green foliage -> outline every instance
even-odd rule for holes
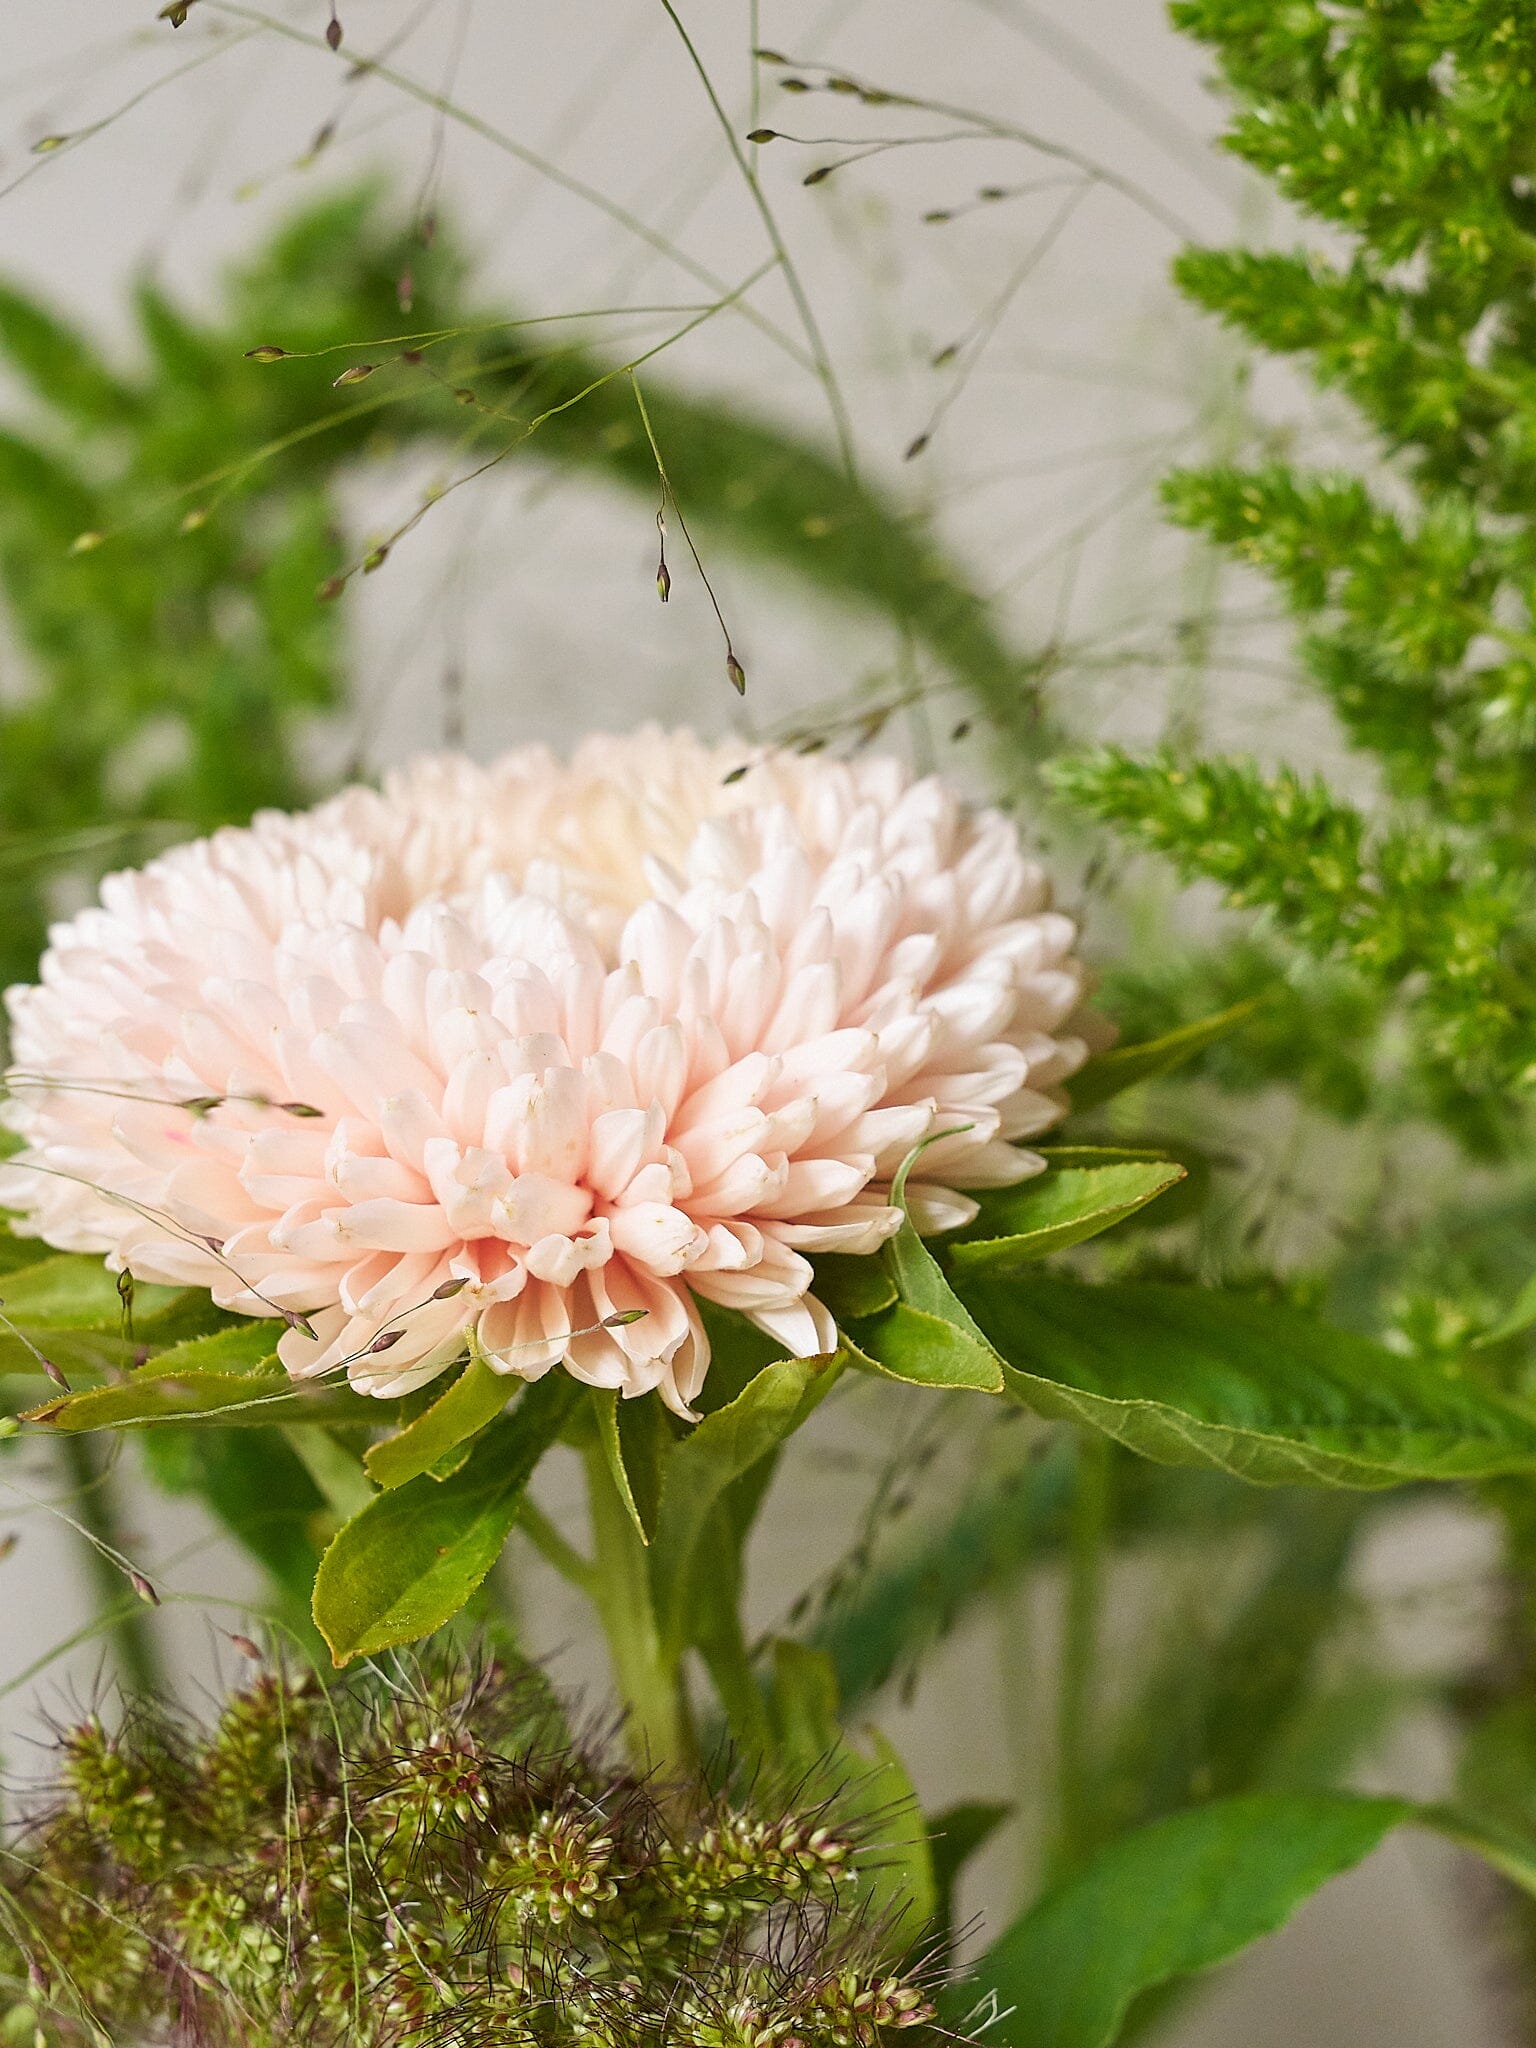
[[[429,1471],[446,1478],[467,1453],[466,1447],[504,1410],[514,1389],[480,1358],[471,1357],[451,1384],[395,1433],[370,1447],[363,1460],[368,1477],[387,1491]]]
[[[646,1787],[573,1742],[537,1677],[491,1665],[396,1670],[388,1686],[332,1691],[279,1665],[262,1670],[205,1733],[143,1704],[116,1730],[93,1716],[61,1736],[58,1791],[8,1852],[0,1885],[0,2004],[7,2028],[66,2042],[190,2031],[205,2042],[384,2044],[418,2036],[455,2042],[726,2048],[799,2039],[810,2048],[877,2048],[898,2031],[918,2044],[937,2038],[925,1987],[905,1971],[889,1934],[858,1905],[865,1866],[878,1861],[862,1828],[833,1802],[758,1784],[737,1803],[694,1783]]]
[[[26,686],[0,712],[0,982],[29,978],[41,940],[48,873],[138,860],[167,838],[245,818],[259,804],[293,804],[314,793],[303,763],[309,721],[340,706],[341,620],[313,596],[336,551],[328,487],[337,465],[358,451],[361,420],[343,421],[319,440],[299,437],[311,414],[308,395],[263,378],[243,357],[251,336],[275,324],[319,347],[375,330],[392,310],[402,246],[366,195],[352,194],[304,217],[230,279],[219,318],[194,322],[146,280],[136,295],[141,361],[131,369],[109,364],[87,339],[11,288],[0,290],[0,359],[19,374],[26,394],[22,423],[0,434],[0,590],[19,644]],[[428,289],[449,289],[451,259],[428,263]],[[288,441],[259,467],[243,464],[241,452]]]
[[[338,1665],[421,1639],[453,1618],[485,1579],[512,1531],[532,1469],[554,1440],[577,1395],[574,1382],[557,1373],[525,1390],[510,1414],[481,1433],[464,1465],[441,1481],[426,1472],[376,1497],[340,1529],[321,1563],[314,1588],[314,1618]]]
[[[1021,1284],[987,1280],[966,1282],[964,1296],[1004,1360],[1008,1394],[1037,1413],[1076,1420],[1159,1462],[1208,1464],[1255,1483],[1381,1487],[1426,1478],[1451,1479],[1536,1471],[1536,1421],[1523,1406],[1431,1362],[1408,1359],[1272,1301],[1193,1288],[1135,1284],[1089,1287],[1064,1277]]]
[[[763,1368],[734,1400],[705,1417],[673,1450],[664,1468],[651,1561],[663,1644],[678,1652],[686,1641],[690,1611],[698,1594],[697,1576],[718,1570],[718,1558],[700,1555],[700,1546],[711,1511],[730,1487],[776,1453],[786,1437],[805,1422],[828,1393],[836,1377],[836,1358],[780,1360]]]
[[[1000,2014],[1007,2011],[1009,2048],[1109,2048],[1137,1994],[1216,1964],[1285,1922],[1300,1903],[1329,1878],[1352,1867],[1413,1812],[1403,1801],[1300,1793],[1257,1795],[1194,1808],[1130,1833],[1107,1848],[1010,1928],[979,1963],[976,1984],[951,1994],[946,2008],[956,2021],[975,2014],[974,1993],[989,1994]]]
[[[1166,752],[1143,761],[1106,749],[1059,764],[1051,773],[1056,789],[1150,849],[1172,857],[1185,879],[1216,879],[1236,906],[1267,911],[1277,928],[1320,959],[1345,961],[1376,986],[1393,991],[1414,982],[1416,1050],[1426,1064],[1509,1084],[1523,1079],[1536,1040],[1536,929],[1528,925],[1525,878],[1491,848],[1429,825],[1370,826],[1361,811],[1322,784],[1284,769],[1266,774],[1250,763],[1213,759],[1185,762]]]
[[[1237,105],[1228,144],[1297,206],[1342,236],[1336,256],[1193,248],[1175,266],[1183,290],[1265,351],[1301,357],[1318,381],[1345,394],[1387,461],[1370,477],[1273,461],[1185,470],[1167,480],[1171,514],[1271,578],[1300,627],[1299,670],[1332,708],[1345,741],[1374,766],[1382,800],[1366,804],[1319,781],[1234,760],[1103,751],[1062,765],[1058,786],[1078,805],[1264,916],[1293,957],[1343,964],[1381,1007],[1375,1069],[1399,1029],[1421,1084],[1417,1105],[1478,1142],[1488,1122],[1468,1113],[1462,1089],[1525,1091],[1536,1071],[1536,911],[1527,882],[1536,758],[1536,648],[1528,602],[1536,545],[1536,378],[1531,374],[1529,268],[1534,209],[1525,185],[1531,37],[1525,11],[1474,0],[1442,5],[1230,6],[1178,0],[1174,21],[1212,47]]]
[[[1096,1165],[1062,1165],[1041,1180],[1022,1184],[990,1202],[949,1255],[959,1273],[1006,1272],[1081,1243],[1130,1218],[1186,1177],[1186,1170],[1175,1161],[1127,1159]]]

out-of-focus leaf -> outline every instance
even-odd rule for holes
[[[1536,1701],[1519,1696],[1503,1701],[1473,1724],[1463,1745],[1457,1769],[1456,1797],[1459,1808],[1468,1814],[1505,1827],[1514,1826],[1536,1840]]]
[[[118,1290],[118,1276],[109,1271],[99,1256],[59,1254],[7,1273],[0,1280],[0,1307],[11,1321],[29,1328],[75,1328],[85,1330],[117,1330],[123,1318],[123,1302]],[[185,1290],[138,1283],[133,1288],[134,1321],[151,1318],[175,1304]]]
[[[1105,1838],[1201,1799],[1253,1790],[1268,1782],[1267,1766],[1285,1737],[1290,1718],[1311,1697],[1319,1651],[1338,1623],[1347,1569],[1366,1507],[1358,1495],[1335,1493],[1321,1497],[1269,1496],[1272,1513],[1260,1532],[1268,1553],[1256,1577],[1249,1573],[1235,1598],[1227,1599],[1209,1571],[1202,1571],[1183,1614],[1160,1619],[1155,1632],[1155,1662],[1123,1708],[1090,1796],[1098,1817],[1089,1831]]]
[[[142,1451],[153,1478],[167,1490],[200,1495],[220,1523],[263,1566],[281,1595],[281,1613],[286,1624],[318,1647],[310,1615],[310,1599],[321,1547],[313,1538],[324,1517],[325,1501],[284,1437],[275,1429],[182,1429],[172,1425],[143,1433]]]
[[[1095,1056],[1066,1084],[1074,1113],[1085,1112],[1140,1082],[1168,1075],[1202,1050],[1239,1028],[1253,1013],[1263,998],[1251,998],[1209,1017],[1192,1022],[1142,1044],[1118,1046]]]
[[[853,1711],[927,1651],[975,1601],[1014,1578],[1049,1540],[1058,1537],[1071,1496],[1072,1463],[1067,1446],[1058,1443],[991,1473],[984,1466],[943,1517],[923,1524],[860,1572],[818,1613],[807,1629],[806,1641],[830,1657],[845,1706]]]
[[[948,1951],[952,1943],[956,1887],[965,1866],[1012,1814],[1013,1808],[1007,1804],[983,1801],[967,1801],[954,1806],[935,1816],[930,1825],[930,1852],[935,1892],[934,1928],[943,1953]]]
[[[1477,1348],[1491,1347],[1521,1333],[1536,1323],[1536,1273],[1522,1287],[1507,1312],[1474,1340]]]
[[[36,300],[9,285],[0,283],[0,355],[27,380],[36,395],[80,426],[91,428],[121,426],[135,419],[139,408],[134,390],[118,378],[85,337]]]
[[[899,1945],[915,1945],[932,1928],[939,1901],[928,1835],[909,1777],[893,1745],[876,1728],[865,1731],[874,1762],[860,1752],[841,1727],[836,1679],[828,1658],[798,1643],[775,1642],[770,1707],[780,1759],[801,1774],[806,1785],[833,1799],[835,1810],[855,1827],[862,1843],[858,1867],[860,1904],[874,1924],[890,1929]]]

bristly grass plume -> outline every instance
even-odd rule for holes
[[[877,2048],[898,2033],[920,2045],[940,2039],[924,1979],[893,1928],[872,1923],[857,1903],[861,1848],[831,1799],[761,1782],[734,1798],[704,1784],[639,1782],[572,1735],[538,1674],[441,1659],[429,1666],[397,1665],[352,1688],[331,1690],[277,1662],[261,1667],[206,1730],[142,1701],[114,1728],[94,1714],[58,1735],[58,1785],[14,1835],[0,1872],[0,2007],[5,2038],[69,2043],[163,2038],[215,2048],[388,2048],[411,2042],[494,2048]]]

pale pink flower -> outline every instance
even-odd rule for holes
[[[921,1229],[954,1228],[976,1212],[967,1191],[1022,1180],[1044,1163],[1024,1145],[1063,1113],[1059,1085],[1085,1057],[1074,934],[1009,820],[885,759],[841,764],[651,732],[583,743],[568,766],[531,747],[482,770],[459,758],[430,759],[302,815],[267,814],[106,881],[99,905],[54,930],[38,986],[9,991],[15,1070],[7,1118],[27,1142],[0,1179],[21,1229],[149,1279],[206,1286],[225,1308],[289,1319],[277,1349],[297,1378],[345,1369],[359,1388],[392,1396],[424,1384],[462,1354],[469,1332],[494,1368],[531,1379],[558,1363],[589,1384],[661,1396],[687,1414],[709,1363],[696,1297],[735,1308],[801,1355],[835,1345],[806,1253],[871,1253],[897,1228],[890,1177],[924,1138],[908,1194]]]

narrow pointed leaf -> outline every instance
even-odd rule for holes
[[[619,1395],[617,1389],[592,1389],[592,1403],[600,1445],[618,1494],[642,1543],[649,1546],[654,1522],[648,1527],[639,1507],[628,1469],[619,1424]]]
[[[43,399],[74,420],[92,427],[124,425],[141,410],[141,400],[114,373],[81,332],[66,324],[44,306],[8,284],[0,284],[0,352]]]
[[[167,1424],[228,1427],[371,1425],[377,1422],[377,1404],[344,1386],[309,1386],[292,1380],[270,1350],[253,1364],[240,1362],[255,1346],[243,1332],[231,1331],[174,1348],[120,1382],[59,1397],[24,1411],[21,1419],[67,1434],[122,1428],[152,1428]],[[238,1336],[242,1342],[222,1347],[220,1338]]]
[[[667,1461],[650,1558],[663,1642],[680,1649],[688,1636],[688,1586],[702,1532],[714,1505],[733,1482],[770,1455],[806,1420],[834,1384],[842,1365],[842,1354],[775,1361],[761,1370],[734,1401],[706,1416],[673,1449]]]
[[[930,1826],[930,1856],[935,1896],[934,1918],[936,1935],[947,1952],[952,1940],[956,1888],[965,1866],[1012,1815],[1012,1806],[991,1801],[961,1802],[934,1817]]]
[[[522,1383],[494,1372],[481,1358],[472,1357],[462,1373],[434,1403],[397,1433],[370,1447],[363,1460],[369,1477],[388,1491],[428,1471],[495,1420]]]
[[[1125,1220],[1186,1177],[1184,1167],[1176,1162],[1129,1162],[1086,1168],[1065,1167],[1006,1192],[1006,1199],[988,1204],[986,1237],[969,1237],[951,1248],[950,1259],[956,1273],[1004,1272],[1075,1245]]]
[[[892,1929],[898,1945],[918,1943],[936,1917],[938,1894],[929,1835],[909,1776],[896,1749],[877,1728],[864,1731],[873,1762],[842,1728],[836,1675],[828,1657],[797,1642],[775,1642],[769,1705],[780,1757],[819,1795],[831,1798],[835,1811],[852,1823],[862,1843],[858,1894],[860,1909],[875,1924]]]
[[[1525,1284],[1505,1315],[1475,1340],[1477,1348],[1491,1346],[1523,1332],[1536,1322],[1536,1275],[1533,1275]]]
[[[1140,1082],[1164,1076],[1238,1028],[1251,1016],[1263,998],[1251,998],[1213,1015],[1178,1028],[1150,1041],[1114,1048],[1091,1059],[1066,1085],[1074,1114],[1090,1109]]]

